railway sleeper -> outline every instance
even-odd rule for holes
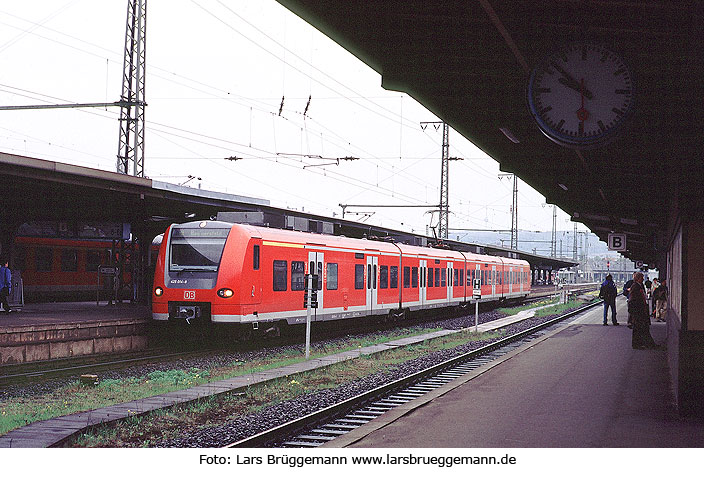
[[[371,420],[365,419],[356,419],[345,417],[344,418],[340,418],[336,420],[336,422],[349,424],[353,424],[362,425],[367,423]]]
[[[294,447],[301,447],[312,448],[317,447],[321,445],[320,443],[315,443],[300,441],[291,441],[289,442],[285,442],[284,445]]]
[[[363,420],[370,421],[377,417],[381,415],[367,415],[359,413],[355,413],[355,414],[348,415],[346,418]]]
[[[326,425],[325,426],[325,427],[336,428],[342,430],[353,430],[359,427],[359,425],[351,425],[343,423],[339,423],[339,421],[337,420],[333,422]]]
[[[324,442],[330,441],[336,438],[336,436],[320,436],[306,435],[302,435],[295,438],[303,440],[319,441]]]
[[[400,392],[396,394],[398,396],[403,398],[407,398],[410,400],[412,400],[422,396],[426,394],[424,393],[416,393],[405,391],[404,392]]]
[[[347,433],[347,431],[338,430],[334,429],[329,429],[318,428],[311,430],[311,433],[318,433],[322,435],[328,435],[335,436],[335,437],[343,435]]]

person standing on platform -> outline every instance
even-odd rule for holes
[[[650,313],[652,317],[654,317],[656,308],[655,292],[659,286],[660,284],[658,278],[654,278],[653,281],[651,288],[651,308]]]
[[[636,275],[636,272],[633,273],[633,278],[628,280],[624,285],[623,291],[623,295],[628,298],[629,298],[630,290],[634,282],[634,279]],[[631,317],[630,312],[629,315],[627,323],[628,328],[633,328],[632,318]]]
[[[608,311],[611,307],[612,315],[612,325],[618,325],[616,318],[616,307],[615,303],[618,292],[613,280],[612,274],[608,274],[600,289],[599,295],[604,301],[604,309],[603,324],[604,326],[608,325]]]
[[[11,272],[8,266],[8,261],[4,258],[0,260],[1,265],[0,268],[0,302],[2,305],[4,314],[10,314],[10,307],[8,301],[8,297],[10,294],[12,286],[11,276]]]
[[[644,277],[641,272],[636,272],[633,284],[630,289],[628,303],[629,320],[633,322],[632,345],[633,349],[658,348],[650,333],[650,317],[645,293],[643,283]]]
[[[666,285],[666,281],[664,278],[658,288],[654,291],[653,298],[656,303],[655,316],[658,322],[665,322],[665,315],[667,308],[667,303],[668,289]]]

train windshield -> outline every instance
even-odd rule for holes
[[[171,234],[169,261],[169,271],[217,271],[227,237],[231,229],[174,229]]]

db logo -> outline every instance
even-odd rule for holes
[[[196,295],[195,291],[184,291],[184,300],[195,300],[195,295]]]

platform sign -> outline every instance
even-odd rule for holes
[[[622,251],[620,252],[626,251],[626,234],[618,233],[610,233],[608,236],[608,249],[614,251]]]
[[[118,268],[113,266],[99,266],[99,273],[105,275],[117,275],[118,271]]]
[[[477,299],[481,298],[481,279],[474,279],[473,282],[473,298]]]

